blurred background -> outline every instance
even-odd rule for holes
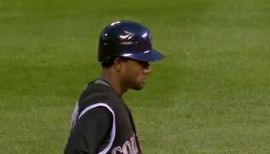
[[[55,0],[12,0],[8,1],[0,0],[0,153],[11,154],[57,154],[62,153],[70,130],[70,118],[73,107],[85,85],[99,75],[100,67],[97,61],[97,46],[99,34],[105,25],[115,20],[133,20],[144,24],[151,30],[153,38],[153,47],[165,54],[165,60],[152,64],[153,72],[149,78],[147,86],[140,92],[129,91],[124,97],[133,112],[142,149],[147,154],[219,154],[226,153],[241,154],[252,153],[257,154],[270,153],[270,103],[270,59],[269,43],[270,29],[270,0],[228,0],[224,1],[212,0],[173,0],[169,1],[153,0],[93,0],[89,1],[79,0],[69,0],[65,1]]]

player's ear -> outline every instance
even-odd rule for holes
[[[114,60],[114,65],[115,69],[119,72],[120,71],[125,67],[125,63],[127,62],[127,59],[122,57],[116,57]]]
[[[119,72],[121,69],[122,65],[121,58],[117,57],[114,59],[114,66],[117,72]]]

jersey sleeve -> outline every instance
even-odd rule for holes
[[[97,154],[102,146],[104,145],[111,131],[113,120],[112,114],[109,110],[104,107],[97,107],[90,110],[83,114],[77,122],[75,126],[71,131],[65,150],[65,154]]]

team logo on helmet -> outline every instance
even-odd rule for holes
[[[132,41],[134,40],[133,39],[135,34],[131,32],[127,31],[124,31],[123,34],[119,35],[120,43],[121,44],[126,45],[136,43]]]

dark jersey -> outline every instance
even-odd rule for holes
[[[136,135],[136,131],[131,114],[129,110],[119,95],[111,88],[109,84],[102,80],[96,80],[90,83],[82,93],[73,113],[72,123],[72,127],[68,141],[65,150],[65,154],[140,154],[141,152],[138,141]]]

